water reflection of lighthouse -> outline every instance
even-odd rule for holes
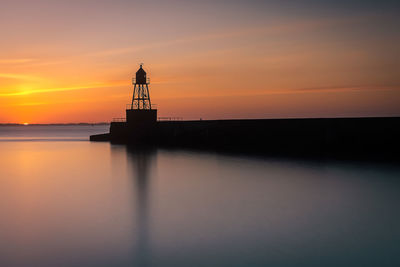
[[[127,158],[129,162],[129,165],[133,167],[133,171],[134,185],[137,189],[133,192],[136,194],[136,212],[135,216],[136,218],[135,245],[134,258],[135,266],[148,266],[150,257],[149,232],[150,234],[149,223],[149,182],[150,175],[149,174],[150,167],[155,152],[150,150],[132,149],[128,148],[128,153]]]

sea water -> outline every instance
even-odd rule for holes
[[[92,143],[88,141],[89,134],[107,132],[109,126],[0,126],[0,266],[232,266],[400,266],[400,168],[394,164],[276,158],[184,150],[150,149],[146,150],[107,143]]]

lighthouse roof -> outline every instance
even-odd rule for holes
[[[142,65],[141,63],[139,70],[135,73],[138,74],[146,74],[146,73],[142,67]]]

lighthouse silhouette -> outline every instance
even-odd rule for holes
[[[129,126],[144,126],[154,125],[157,121],[157,109],[153,108],[151,103],[149,91],[149,87],[150,81],[145,70],[143,68],[143,63],[141,63],[139,69],[136,73],[136,76],[132,79],[133,89],[133,94],[131,103],[126,110],[126,121]]]
[[[136,78],[132,78],[132,83],[134,86],[134,90],[130,109],[152,109],[148,86],[150,82],[149,83],[149,78],[146,77],[146,73],[142,67],[143,67],[143,63],[141,63],[139,69],[136,73]]]

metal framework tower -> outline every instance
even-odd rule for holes
[[[139,69],[136,73],[136,78],[132,78],[132,83],[134,86],[134,90],[132,100],[130,107],[131,111],[132,109],[143,110],[150,110],[152,109],[149,91],[148,85],[150,84],[150,80],[146,77],[146,73],[143,68],[142,69],[143,64],[140,64],[140,68]]]

